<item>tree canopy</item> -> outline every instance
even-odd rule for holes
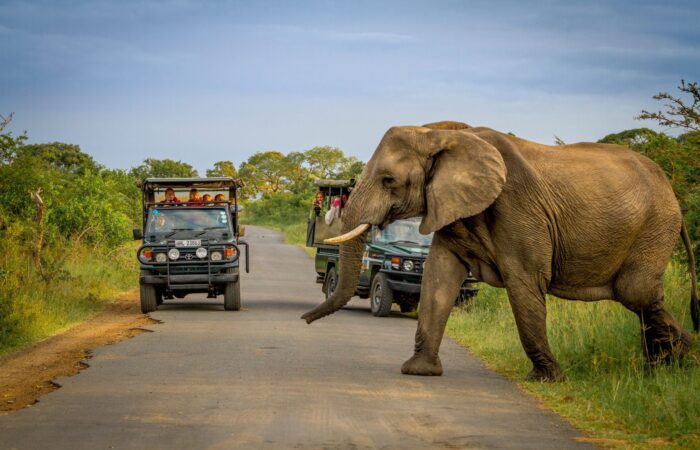
[[[237,171],[234,163],[230,161],[226,160],[222,160],[214,163],[213,168],[206,170],[206,177],[219,177],[223,176],[237,178]]]
[[[277,151],[257,152],[241,164],[237,175],[246,182],[245,194],[250,198],[254,198],[260,195],[268,196],[284,192],[298,194],[308,192],[313,189],[313,180],[325,178],[341,178],[346,179],[359,177],[364,167],[364,163],[354,157],[346,157],[342,151],[336,147],[324,146],[310,149],[303,152],[292,152],[286,155]]]
[[[164,159],[146,158],[142,164],[129,170],[131,175],[138,179],[142,179],[150,177],[161,178],[175,178],[198,177],[198,172],[189,164],[181,161],[177,161],[170,159]]]

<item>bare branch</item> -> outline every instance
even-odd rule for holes
[[[41,193],[41,188],[38,188],[35,192],[29,191],[30,197],[37,207],[37,212],[34,219],[37,226],[38,233],[33,251],[33,259],[35,267],[38,269],[43,279],[44,277],[41,261],[41,252],[43,247],[44,235],[43,218],[45,209],[45,205],[40,195]]]
[[[0,131],[1,133],[12,120],[14,115],[14,112],[10,112],[7,117],[4,116],[0,114]]]
[[[692,104],[686,104],[682,98],[673,96],[665,91],[653,96],[654,100],[666,101],[665,105],[666,111],[662,111],[652,112],[644,110],[635,118],[639,120],[656,120],[661,126],[677,128],[682,128],[695,131],[700,131],[700,87],[697,82],[687,83],[682,79],[678,89],[683,93],[691,95]]]

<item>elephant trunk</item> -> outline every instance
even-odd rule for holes
[[[366,240],[366,231],[363,231],[359,236],[341,243],[340,248],[339,279],[338,286],[329,299],[303,315],[302,319],[309,323],[333,313],[346,305],[354,294],[358,283],[361,270],[362,256]],[[347,233],[358,228],[357,212],[351,205],[363,203],[357,199],[357,195],[351,195],[342,217],[343,221],[342,233]]]

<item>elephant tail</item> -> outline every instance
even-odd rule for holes
[[[681,229],[681,234],[688,258],[688,267],[691,278],[691,315],[694,331],[698,333],[700,326],[700,301],[698,300],[697,279],[695,264],[695,260],[692,246],[688,232],[684,222],[682,222]]]

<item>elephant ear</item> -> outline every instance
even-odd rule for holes
[[[426,202],[426,212],[420,225],[420,232],[426,234],[440,229],[460,219],[473,216],[483,211],[491,205],[500,194],[505,183],[507,170],[500,152],[495,147],[478,137],[467,132],[455,131],[431,130],[424,134],[424,144],[433,164],[426,176],[425,196]]]

